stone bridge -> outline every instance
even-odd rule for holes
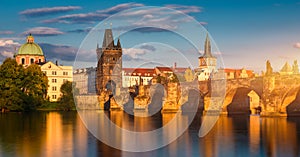
[[[250,114],[260,113],[261,116],[285,116],[300,115],[300,74],[290,75],[285,75],[273,74],[268,76],[248,78],[228,79],[215,79],[207,81],[202,81],[198,82],[198,88],[196,82],[192,83],[185,83],[181,84],[173,83],[163,86],[160,92],[163,98],[163,110],[167,111],[170,110],[176,111],[181,108],[182,105],[192,101],[196,103],[198,99],[195,95],[190,98],[188,90],[184,89],[186,87],[195,86],[191,88],[194,89],[199,88],[198,96],[199,95],[199,105],[204,107],[204,112],[210,108],[211,102],[217,99],[221,102],[217,109],[221,109],[224,114]],[[125,103],[129,109],[147,109],[153,100],[159,100],[151,98],[151,86],[139,86],[136,94],[130,102],[130,97],[127,90],[122,91],[119,96],[114,97],[110,108],[123,108]],[[99,95],[99,101],[102,109],[104,104],[108,99],[107,96],[103,96]],[[127,98],[123,95],[128,95]]]
[[[300,115],[300,75],[285,75],[274,74],[267,76],[250,78],[228,79],[223,82],[223,85],[210,87],[214,85],[214,81],[219,81],[215,80],[203,82],[199,82],[199,89],[203,95],[204,101],[204,110],[208,109],[210,102],[213,96],[212,92],[219,89],[226,88],[223,93],[224,94],[217,97],[225,96],[222,106],[223,113],[233,114],[240,113],[252,113],[259,112],[263,116],[285,116]]]

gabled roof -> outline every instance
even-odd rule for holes
[[[71,66],[65,66],[57,65],[53,63],[50,61],[46,63],[41,66],[41,69],[44,70],[51,70],[49,69],[54,70],[71,70],[74,68]]]

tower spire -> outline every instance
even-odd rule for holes
[[[114,43],[112,31],[111,29],[105,29],[105,32],[103,41],[102,48],[112,48],[114,47]]]
[[[210,39],[208,34],[207,32],[206,37],[204,48],[204,52],[203,57],[213,57],[213,55],[211,53],[211,46]]]

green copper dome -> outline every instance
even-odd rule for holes
[[[34,43],[34,39],[32,35],[29,35],[27,38],[27,43],[23,44],[19,49],[17,55],[38,55],[43,56],[43,52],[41,48],[38,44]]]

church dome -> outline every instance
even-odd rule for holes
[[[41,48],[38,44],[34,43],[34,37],[30,34],[27,38],[27,43],[23,44],[19,49],[17,55],[34,55],[43,56],[43,52]]]

